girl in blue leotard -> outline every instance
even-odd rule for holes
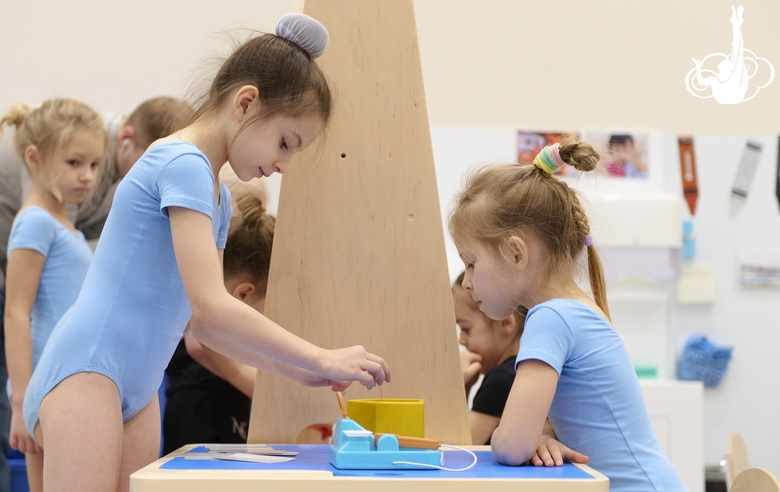
[[[601,265],[589,231],[589,222],[575,191],[552,175],[564,162],[581,171],[593,171],[600,157],[590,145],[571,138],[542,150],[532,164],[490,167],[471,175],[458,197],[449,221],[450,232],[467,269],[462,284],[483,312],[494,321],[508,318],[520,304],[529,308],[515,363],[516,373],[500,423],[492,435],[491,447],[498,462],[515,466],[530,461],[536,465],[561,465],[563,460],[578,460],[572,448],[591,458],[589,464],[609,478],[612,491],[682,491],[686,489],[660,446],[650,422],[639,383],[625,349],[610,320]],[[582,251],[586,250],[590,283],[595,302],[577,285],[573,275]],[[552,440],[552,432],[562,444]],[[548,416],[551,429],[544,425]]]
[[[293,335],[228,293],[223,282],[222,261],[231,211],[230,193],[217,177],[226,161],[241,181],[285,172],[293,155],[313,143],[331,116],[331,94],[326,81],[313,59],[323,52],[328,34],[320,24],[305,15],[284,16],[275,35],[263,35],[246,41],[223,63],[191,125],[153,144],[122,180],[78,299],[54,330],[24,397],[25,424],[45,451],[44,486],[61,491],[128,491],[130,474],[158,458],[160,417],[156,393],[165,369],[190,318],[193,334],[203,344],[239,362],[296,379],[307,386],[329,386],[342,390],[349,381],[360,380],[370,387],[391,379],[386,361],[358,346],[334,350],[324,350]]]
[[[35,110],[19,104],[0,120],[0,128],[5,122],[15,126],[14,147],[30,171],[31,183],[30,192],[16,216],[9,236],[6,284],[5,331],[7,357],[12,405],[12,420],[9,439],[11,447],[25,454],[30,490],[34,492],[42,490],[43,454],[23,425],[22,404],[26,388],[48,338],[58,320],[75,301],[93,256],[84,236],[67,216],[67,205],[80,203],[93,186],[107,146],[107,134],[100,116],[90,107],[80,102],[67,99],[55,99],[46,102]]]

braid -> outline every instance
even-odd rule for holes
[[[606,295],[606,285],[603,273],[603,268],[598,254],[594,246],[592,245],[587,247],[588,267],[588,271],[591,288],[596,303],[604,312],[609,320],[610,316]],[[568,187],[572,216],[577,227],[579,239],[576,245],[576,251],[583,247],[586,235],[590,234],[590,227],[588,218],[579,200],[576,190]]]

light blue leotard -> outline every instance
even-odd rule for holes
[[[8,251],[23,249],[36,251],[45,257],[34,304],[30,317],[32,348],[32,367],[35,368],[46,343],[55,325],[71,305],[75,302],[84,280],[92,258],[92,252],[80,231],[71,231],[48,212],[38,207],[29,207],[21,212],[14,221],[9,238]]]
[[[66,377],[81,372],[97,372],[113,380],[118,387],[124,421],[129,420],[154,399],[165,370],[191,313],[174,254],[167,207],[176,206],[194,210],[211,217],[216,249],[224,249],[231,212],[230,193],[221,181],[219,204],[214,193],[215,180],[208,160],[194,145],[184,142],[172,142],[154,146],[136,163],[118,187],[111,210],[78,299],[54,330],[44,351],[26,392],[23,412],[27,429],[33,434],[43,398]]]
[[[533,307],[528,313],[516,363],[531,359],[541,360],[555,369],[559,375],[557,389],[548,415],[558,439],[565,445],[590,457],[589,465],[610,478],[610,491],[659,491],[670,492],[687,490],[659,444],[651,424],[639,382],[621,339],[611,326],[590,307],[578,301],[563,299],[553,299]]]

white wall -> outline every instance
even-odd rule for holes
[[[775,81],[754,100],[734,106],[723,106],[688,95],[682,82],[694,59],[716,51],[730,52],[730,2],[722,0],[655,1],[615,0],[532,2],[528,0],[415,0],[415,5],[430,121],[433,127],[508,128],[604,128],[709,134],[775,134],[780,130],[777,115],[780,104],[780,81]],[[45,1],[0,1],[0,112],[18,101],[31,103],[57,96],[77,97],[103,110],[128,112],[144,98],[165,94],[181,95],[197,73],[197,64],[227,45],[220,31],[241,26],[270,31],[282,13],[302,10],[302,0],[187,0],[111,2],[93,0]],[[727,206],[723,192],[701,197],[702,216],[697,225],[701,257],[711,260],[723,289],[715,306],[676,308],[672,322],[679,332],[706,331],[719,341],[735,343],[742,364],[734,363],[727,383],[706,393],[706,461],[715,463],[725,451],[727,433],[739,429],[745,436],[753,463],[780,474],[780,456],[773,445],[780,440],[780,431],[774,423],[780,406],[780,376],[774,351],[778,337],[769,320],[778,319],[780,302],[776,291],[748,292],[735,286],[734,252],[742,245],[755,245],[774,252],[777,247],[778,216],[743,214],[739,222],[723,222],[720,213]],[[774,0],[746,0],[743,30],[746,46],[780,67],[780,3]],[[719,179],[720,161],[701,164],[701,180]],[[771,186],[770,164],[764,163],[754,187]],[[710,206],[718,220],[706,221],[703,210]]]

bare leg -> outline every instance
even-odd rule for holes
[[[44,455],[42,450],[36,453],[25,453],[25,460],[29,489],[30,492],[43,492],[43,469]]]
[[[35,432],[45,449],[46,457],[44,468],[44,485],[47,492],[114,492],[117,488],[121,462],[123,429],[121,407],[118,389],[111,379],[96,373],[78,373],[63,380],[43,400],[40,410],[40,432]]]
[[[129,492],[129,476],[136,471],[154,461],[158,458],[161,432],[159,403],[156,395],[151,403],[143,409],[131,419],[124,424],[124,433],[122,455],[122,460],[119,479],[118,492]]]

